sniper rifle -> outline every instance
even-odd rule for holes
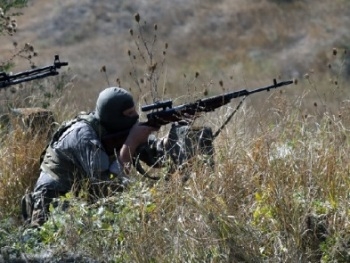
[[[146,115],[147,117],[147,121],[141,124],[158,128],[163,125],[175,122],[187,121],[196,117],[198,113],[205,112],[210,112],[229,103],[232,99],[240,97],[245,97],[258,92],[269,91],[272,89],[292,84],[292,80],[277,82],[275,78],[273,81],[273,85],[268,86],[249,91],[245,89],[198,100],[192,103],[185,104],[174,107],[172,105],[172,100],[168,100],[154,103],[155,104],[146,105],[141,108],[142,112],[153,111]],[[129,130],[119,132],[102,137],[102,143],[109,155],[113,155],[115,150],[121,148],[129,133]]]

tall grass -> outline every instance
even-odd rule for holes
[[[173,174],[170,180],[148,181],[135,173],[136,182],[127,192],[119,193],[90,205],[81,200],[67,196],[61,199],[70,201],[70,207],[65,211],[54,209],[51,218],[40,231],[35,232],[24,244],[22,252],[33,253],[55,247],[53,256],[75,255],[76,260],[83,262],[89,258],[99,262],[318,262],[348,262],[347,248],[349,217],[349,142],[347,138],[348,124],[337,117],[325,113],[322,117],[301,115],[300,100],[296,103],[287,105],[277,120],[260,119],[261,126],[257,127],[250,123],[251,134],[244,131],[245,118],[261,118],[257,112],[247,108],[238,113],[233,122],[216,142],[215,171],[196,163],[190,169],[190,179],[184,184],[181,173]],[[277,108],[278,101],[270,101],[271,108]],[[26,159],[17,159],[20,163]],[[38,244],[35,238],[41,238]]]
[[[67,196],[61,199],[71,202],[68,210],[53,209],[51,218],[40,231],[32,232],[28,229],[23,233],[19,230],[2,233],[2,246],[9,246],[6,241],[15,239],[12,249],[24,253],[30,258],[42,251],[49,251],[46,256],[61,258],[73,257],[78,262],[93,260],[100,262],[321,262],[348,262],[349,188],[349,157],[348,122],[326,111],[321,115],[303,114],[303,97],[289,101],[284,93],[275,92],[266,103],[270,112],[274,112],[273,118],[268,118],[247,105],[237,113],[234,119],[216,141],[215,172],[196,162],[189,168],[190,178],[185,183],[182,179],[183,173],[174,173],[169,180],[150,181],[134,173],[135,183],[127,192],[119,193],[90,205],[81,200]],[[15,130],[1,149],[6,157],[1,162],[2,179],[1,184],[2,220],[13,217],[17,208],[19,197],[32,182],[31,171],[37,169],[33,161],[41,142],[32,139],[30,143]],[[313,89],[307,81],[299,84],[304,89]],[[162,178],[166,177],[164,170],[154,170]],[[323,83],[314,83],[321,88]]]
[[[215,170],[210,169],[199,162],[194,162],[186,171],[176,172],[166,181],[166,170],[151,170],[162,179],[155,182],[142,177],[134,170],[130,176],[136,179],[128,191],[103,198],[92,204],[68,194],[60,199],[61,206],[55,209],[51,208],[51,217],[40,230],[23,229],[17,219],[19,198],[33,183],[38,165],[36,157],[43,146],[43,140],[28,136],[16,128],[7,134],[1,147],[0,178],[1,225],[0,238],[1,255],[5,259],[24,257],[28,260],[59,262],[71,260],[78,262],[349,262],[349,256],[349,158],[350,152],[348,135],[349,127],[346,80],[335,74],[336,86],[334,80],[330,83],[318,72],[310,72],[293,87],[301,92],[293,97],[287,90],[278,90],[268,95],[258,94],[259,99],[249,99],[215,141]],[[138,96],[163,93],[163,86],[159,87],[159,74],[164,72],[162,64],[149,63],[147,51],[144,57],[152,78],[140,80],[137,67],[131,74],[139,90]],[[231,109],[228,107],[202,117],[205,123],[217,127]],[[196,77],[188,82],[189,94],[196,81]],[[183,180],[184,172],[190,175],[187,181]],[[147,42],[141,36],[140,44],[158,42]],[[148,93],[139,92],[148,87]],[[198,96],[199,92],[192,92],[193,97]],[[259,107],[253,105],[260,99]]]

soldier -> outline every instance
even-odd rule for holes
[[[22,201],[22,214],[27,223],[33,227],[42,225],[47,220],[50,204],[54,198],[64,195],[70,191],[77,192],[86,185],[91,195],[99,196],[106,193],[107,187],[112,187],[116,190],[122,189],[128,185],[129,181],[128,173],[136,149],[141,145],[147,143],[150,134],[158,129],[152,127],[141,125],[138,121],[139,116],[135,108],[134,102],[130,93],[120,87],[111,87],[104,90],[99,94],[94,112],[85,115],[81,115],[74,119],[63,124],[54,135],[42,157],[40,169],[40,175],[36,183],[33,194],[26,194]],[[100,140],[104,135],[121,131],[131,129],[114,160],[108,155]]]
[[[169,174],[180,168],[183,172],[184,165],[199,154],[209,156],[209,165],[213,166],[212,130],[207,127],[196,129],[185,123],[173,123],[168,136],[158,140],[152,133],[158,129],[138,123],[138,115],[131,94],[122,88],[116,87],[111,87],[104,90],[99,94],[94,112],[80,115],[74,119],[63,124],[54,134],[41,159],[41,170],[39,178],[36,183],[33,193],[26,194],[22,200],[22,213],[26,223],[33,227],[37,227],[41,225],[47,220],[50,204],[52,200],[69,192],[78,193],[83,187],[88,190],[90,200],[96,197],[106,196],[110,192],[123,190],[130,182],[128,175],[131,164],[135,163],[137,170],[147,176],[147,174],[139,164],[139,159],[149,166],[157,168],[163,167],[171,161]],[[121,134],[125,130],[129,131],[125,136],[121,137],[122,143],[115,147],[119,151],[111,154],[111,142],[105,139],[110,135]],[[189,178],[185,174],[184,179]]]

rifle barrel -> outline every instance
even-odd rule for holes
[[[36,79],[44,78],[50,76],[58,75],[57,69],[61,68],[63,66],[67,66],[69,62],[60,62],[59,60],[59,56],[55,54],[55,57],[53,65],[48,66],[25,71],[10,75],[4,72],[0,72],[0,88],[4,88],[9,86]]]
[[[277,83],[275,79],[273,85],[249,91],[245,89],[237,91],[202,99],[192,103],[184,104],[174,107],[166,109],[159,111],[152,112],[147,115],[148,120],[148,124],[155,125],[164,125],[168,123],[178,121],[200,112],[209,112],[214,110],[229,103],[232,99],[240,97],[244,97],[250,95],[254,93],[265,91],[270,91],[270,89],[282,87],[283,86],[292,84],[294,82],[292,80],[284,81]]]
[[[203,107],[208,109],[204,111],[212,111],[219,107],[220,107],[230,102],[230,100],[231,100],[235,98],[246,96],[259,92],[266,91],[270,91],[270,89],[282,87],[283,86],[292,84],[293,82],[292,80],[286,81],[284,81],[277,83],[275,79],[274,80],[274,84],[270,86],[264,87],[249,91],[245,89],[220,95],[214,96],[207,98],[198,101],[198,105],[199,107]]]
[[[265,91],[270,91],[270,89],[277,88],[288,85],[292,84],[294,82],[291,80],[287,81],[283,81],[278,83],[274,80],[274,84],[270,86],[265,87],[256,89],[255,90],[249,91],[249,95],[254,93],[261,92],[267,90]]]
[[[6,87],[10,85],[14,85],[19,84],[23,82],[31,81],[31,80],[43,78],[50,76],[58,75],[60,73],[56,72],[51,71],[53,72],[48,72],[40,74],[34,75],[35,76],[21,77],[23,78],[13,80],[9,82],[0,83],[0,88],[2,88]]]

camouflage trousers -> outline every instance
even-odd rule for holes
[[[46,189],[48,188],[43,187],[31,193],[26,194],[22,199],[22,215],[26,226],[36,228],[34,227],[39,227],[44,224],[47,220],[49,215],[49,208],[54,198],[56,198],[65,194],[54,190]]]
[[[37,189],[35,189],[33,193],[28,193],[23,196],[21,204],[22,216],[25,222],[25,226],[34,228],[39,227],[44,224],[47,220],[49,215],[50,205],[52,204],[54,208],[55,208],[61,204],[63,209],[69,208],[69,204],[65,202],[61,203],[57,200],[54,200],[66,194],[66,192],[62,192],[55,190],[49,189],[45,187],[40,187]],[[87,192],[86,199],[89,203],[93,203],[99,198],[109,196],[115,192],[119,192],[123,191],[126,186],[126,182],[120,182],[118,177],[118,180],[96,180],[93,182],[89,181],[88,185],[86,185],[88,191]],[[77,195],[82,186],[72,191],[72,195]]]
[[[210,170],[214,171],[214,150],[212,129],[209,127],[193,127],[185,123],[173,123],[166,140],[163,139],[157,140],[155,136],[150,136],[148,145],[139,147],[137,150],[136,158],[134,158],[134,164],[138,172],[149,178],[157,180],[161,177],[150,175],[146,171],[142,166],[141,161],[148,165],[150,167],[158,168],[167,167],[168,169],[165,179],[170,179],[170,176],[176,171],[180,171],[183,175],[183,180],[186,181],[189,177],[188,168],[195,163],[210,168]]]

